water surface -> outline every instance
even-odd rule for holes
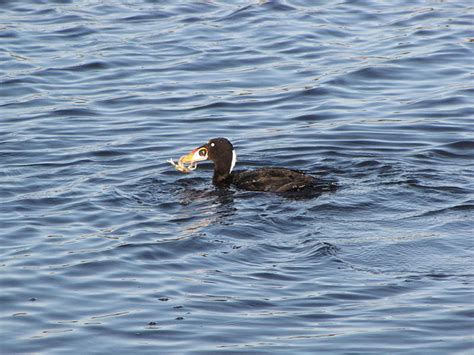
[[[79,1],[2,1],[0,13],[0,305],[0,349],[3,354],[24,353],[312,353],[326,351],[341,353],[467,353],[474,348],[473,306],[474,152],[474,35],[472,2],[412,1],[383,2],[367,1],[314,2],[306,1]],[[216,189],[211,184],[212,164],[201,164],[193,174],[183,175],[166,163],[217,136],[229,137],[237,148],[239,169],[268,165],[302,169],[322,179],[337,181],[338,189],[311,199],[295,199],[273,194]]]

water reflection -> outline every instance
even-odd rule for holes
[[[189,235],[203,230],[207,227],[218,224],[232,225],[232,217],[237,211],[234,202],[234,196],[235,192],[228,188],[214,188],[201,190],[196,188],[191,188],[187,187],[179,192],[179,203],[186,207],[181,210],[177,215],[179,220],[191,221],[191,222],[181,226],[181,234]],[[199,218],[193,221],[197,217]]]

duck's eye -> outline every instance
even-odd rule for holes
[[[199,150],[199,155],[202,157],[206,156],[207,152],[207,151],[206,149],[203,149]]]

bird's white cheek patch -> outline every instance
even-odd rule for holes
[[[234,168],[237,161],[237,156],[235,150],[233,150],[232,153],[232,160],[230,169],[229,173],[231,173],[233,169]]]

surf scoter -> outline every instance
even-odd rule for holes
[[[315,188],[317,184],[316,178],[300,171],[285,168],[267,167],[260,168],[253,170],[232,172],[236,162],[236,153],[230,141],[225,138],[214,138],[207,143],[193,150],[187,155],[180,159],[180,163],[189,164],[195,166],[196,162],[210,160],[214,162],[214,168],[213,183],[218,186],[227,186],[231,184],[241,189],[252,191],[283,192],[298,192]]]

